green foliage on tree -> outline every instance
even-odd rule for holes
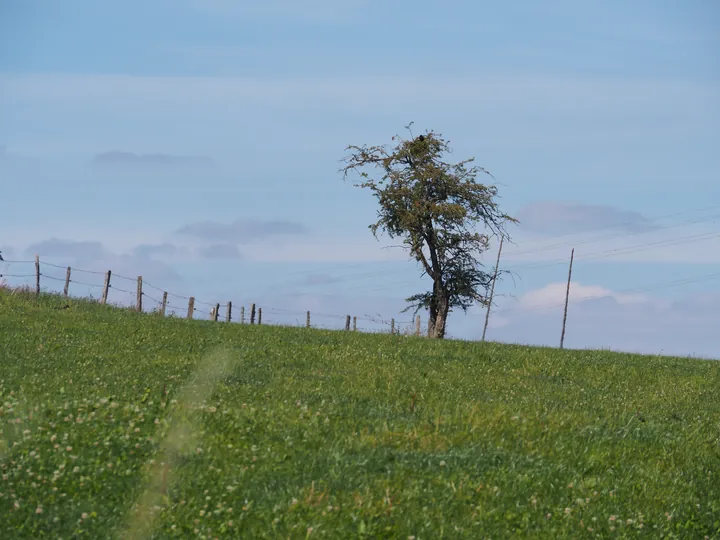
[[[411,125],[406,126],[411,138],[392,137],[395,147],[377,146],[348,146],[341,170],[345,179],[354,170],[363,180],[354,186],[370,189],[379,202],[378,220],[369,227],[375,237],[383,231],[391,238],[402,238],[404,246],[421,266],[423,274],[431,278],[433,288],[405,299],[410,304],[405,311],[427,309],[429,313],[428,336],[434,338],[445,338],[447,314],[455,307],[465,311],[475,303],[487,305],[487,292],[495,276],[484,271],[478,258],[488,249],[490,237],[502,235],[508,238],[505,226],[518,221],[500,210],[496,201],[497,187],[476,182],[479,173],[493,176],[483,168],[473,165],[474,157],[453,164],[444,160],[444,155],[451,152],[448,142],[432,131],[416,137],[412,136]],[[367,169],[380,170],[379,174],[372,176]],[[485,232],[477,232],[480,226]]]

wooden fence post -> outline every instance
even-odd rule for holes
[[[40,266],[39,255],[36,254],[35,258],[36,276],[36,296],[39,296],[40,292]]]
[[[69,288],[71,273],[71,267],[67,268],[65,284],[63,293],[65,297],[68,297],[69,292]]]
[[[193,318],[195,298],[194,297],[190,297],[189,299],[188,306],[187,319],[191,319]]]
[[[137,295],[136,304],[136,311],[138,312],[142,312],[142,298],[143,294],[142,289],[142,276],[138,276],[137,281],[137,290],[136,297]]]
[[[256,307],[254,303],[251,305],[250,324],[254,324],[255,323],[255,319]]]
[[[262,323],[262,308],[258,308],[258,325],[261,325]]]
[[[245,323],[245,307],[243,306],[241,306],[240,315],[240,323],[243,324]]]
[[[214,322],[218,322],[220,304],[218,303],[216,303],[216,305],[214,309],[214,313],[213,316]]]
[[[419,315],[417,315],[415,321],[415,334],[416,336],[420,336],[421,321]]]
[[[391,320],[391,328],[390,333],[392,336],[395,332],[395,320],[393,317]]]
[[[163,292],[162,304],[161,309],[161,315],[165,317],[166,311],[168,293],[167,292]]]
[[[228,301],[227,305],[226,318],[226,322],[231,322],[232,310],[232,302],[230,301]]]
[[[489,320],[490,311],[494,294],[494,289],[498,274],[499,268],[499,264],[503,245],[504,235],[501,236],[501,237],[497,259],[489,298],[486,313],[485,320],[482,337],[481,341],[485,341],[485,338]]]
[[[357,329],[357,316],[353,316],[353,331],[356,331]]]
[[[350,315],[346,315],[345,328],[346,331],[349,331],[350,329],[351,316]]]
[[[311,324],[311,322],[310,311],[307,311],[306,316],[306,328],[310,328]]]
[[[110,286],[111,275],[111,271],[109,269],[106,274],[104,284],[103,291],[100,302],[102,304],[106,304],[107,302],[108,295]]]
[[[560,349],[563,349],[566,326],[568,306],[570,290],[572,271],[573,262],[574,256],[574,247],[571,252],[571,257],[570,261],[568,277],[565,303],[563,320],[561,337],[560,344]]]

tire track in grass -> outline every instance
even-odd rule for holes
[[[168,505],[167,486],[171,484],[175,463],[197,450],[197,433],[200,429],[198,410],[212,394],[218,382],[230,372],[233,358],[228,350],[219,349],[210,353],[201,359],[191,379],[180,389],[168,421],[168,431],[161,443],[156,458],[148,462],[147,467],[146,487],[137,500],[131,511],[123,538],[132,539],[142,539],[152,536],[157,515]]]

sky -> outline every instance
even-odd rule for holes
[[[487,333],[487,340],[554,346],[559,345],[570,252],[575,249],[565,346],[720,359],[720,151],[720,5],[714,0],[621,0],[482,2],[267,0],[260,2],[220,0],[91,1],[1,0],[0,5],[0,158],[2,279],[11,286],[32,282],[35,254],[40,255],[43,288],[62,289],[66,266],[73,267],[71,294],[99,296],[104,271],[112,270],[110,301],[130,305],[137,275],[144,276],[147,310],[168,290],[171,306],[182,314],[191,295],[199,301],[196,317],[207,318],[212,304],[233,301],[236,318],[240,306],[262,306],[264,324],[304,324],[307,309],[315,326],[343,328],[345,314],[357,316],[360,329],[378,332],[393,318],[404,331],[412,322],[412,312],[403,313],[404,298],[429,287],[408,255],[386,236],[376,240],[367,227],[376,219],[376,200],[339,172],[348,145],[391,145],[393,135],[434,131],[450,141],[453,161],[472,157],[495,176],[501,208],[520,222],[509,230]],[[482,335],[485,311],[479,306],[449,315],[449,338],[478,340]],[[499,248],[495,241],[481,259],[492,272]]]

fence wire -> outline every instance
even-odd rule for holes
[[[168,291],[142,279],[125,276],[110,272],[110,281],[107,285],[109,293],[115,291],[137,298],[138,291],[117,287],[112,283],[114,279],[140,283],[141,288],[148,288],[166,294],[165,315],[187,317],[189,311],[195,320],[213,321],[212,309],[218,307],[221,311],[216,314],[217,322],[226,321],[227,302],[212,302]],[[325,329],[345,329],[348,315],[351,321],[350,328],[357,331],[377,333],[392,330],[397,333],[415,334],[416,320],[397,320],[380,315],[364,313],[359,315],[319,312],[311,312],[311,327]],[[0,273],[0,279],[31,280],[22,286],[30,289],[37,285],[35,279],[45,280],[96,289],[104,289],[105,285],[72,278],[77,273],[90,275],[107,276],[108,272],[70,267],[70,278],[51,275],[42,271],[33,273]],[[287,309],[271,306],[257,306],[253,324],[258,324],[262,312],[262,325],[303,326],[307,325],[307,311]],[[675,245],[680,241],[691,241],[719,237],[720,233],[712,232],[610,250],[582,257],[589,260],[604,256],[611,256],[650,247]],[[720,271],[702,276],[675,280],[650,286],[631,288],[614,292],[621,294],[648,292],[683,285],[708,281],[720,278]],[[231,322],[251,323],[251,307],[233,303]],[[28,260],[2,260],[0,265],[35,265],[38,261]],[[155,311],[162,305],[163,301],[141,290],[140,294],[155,305]],[[39,266],[67,270],[69,267],[39,260]],[[565,300],[543,303],[542,308],[558,308],[565,304]],[[571,296],[574,302],[595,299],[597,295]],[[318,324],[317,319],[341,321],[338,325]],[[169,302],[170,298],[189,301],[187,305],[181,306]],[[558,260],[538,264],[537,268],[564,262]],[[194,306],[190,309],[189,302],[194,298]],[[0,286],[8,286],[6,282],[0,281]],[[469,314],[475,318],[481,314]],[[367,323],[377,326],[371,328]],[[525,268],[533,268],[532,264]]]

